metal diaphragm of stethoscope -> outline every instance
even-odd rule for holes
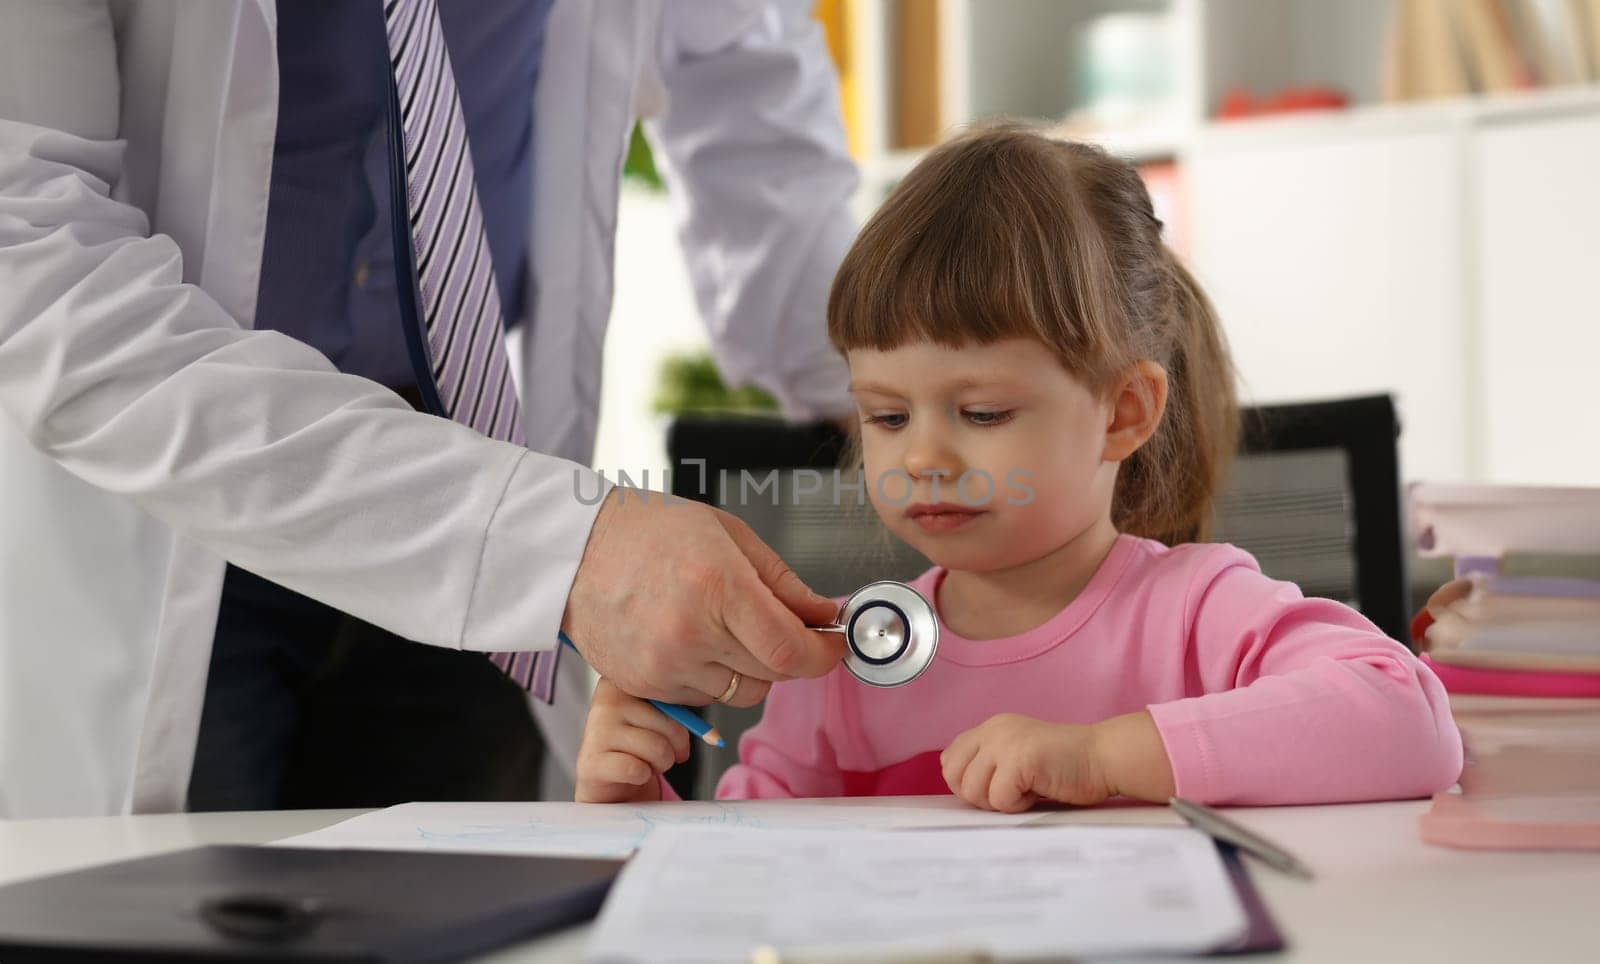
[[[843,634],[847,647],[844,665],[858,680],[877,687],[897,687],[913,681],[931,665],[938,646],[939,627],[934,609],[927,599],[909,585],[887,580],[872,583],[860,589],[845,602],[836,625],[809,628]]]

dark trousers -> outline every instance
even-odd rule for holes
[[[226,575],[188,799],[190,810],[225,810],[372,807],[427,800],[537,800],[543,748],[524,693],[481,655],[413,643],[230,565]]]

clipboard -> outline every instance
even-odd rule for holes
[[[1285,950],[1287,946],[1277,925],[1254,883],[1237,846],[1221,841],[1215,841],[1221,859],[1247,918],[1246,930],[1238,941],[1228,946],[1216,949],[1201,956],[1219,956],[1241,954],[1269,953]]]
[[[418,962],[456,960],[593,917],[624,862],[612,860],[421,852],[309,849],[264,846],[205,846],[0,886],[0,962],[300,961]]]
[[[1197,958],[1270,953],[1286,950],[1288,945],[1247,869],[1240,847],[1211,837],[1225,871],[1246,916],[1245,932],[1235,941],[1212,950],[1192,955]],[[1053,811],[1045,811],[1039,817],[1022,825],[1023,828],[1061,825],[1052,822]],[[970,828],[953,826],[947,829],[957,832]]]

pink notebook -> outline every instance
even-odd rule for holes
[[[1553,849],[1600,850],[1600,700],[1515,699],[1496,696],[1452,696],[1451,707],[1464,740],[1467,759],[1456,791],[1435,794],[1430,809],[1419,818],[1419,832],[1427,843],[1468,849]]]
[[[1437,676],[1448,691],[1454,694],[1469,694],[1558,698],[1600,698],[1600,673],[1518,670],[1465,666],[1436,661],[1424,653],[1419,656]]]
[[[1421,838],[1430,844],[1467,849],[1570,849],[1600,850],[1600,794],[1528,795],[1493,797],[1470,797],[1452,792],[1435,794],[1431,808],[1418,819]]]

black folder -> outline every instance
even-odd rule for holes
[[[0,886],[0,962],[307,961],[419,962],[456,960],[594,916],[623,861],[490,855],[237,846],[207,846]]]

